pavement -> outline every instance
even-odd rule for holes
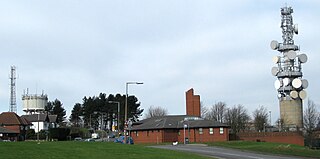
[[[255,152],[243,151],[234,149],[224,148],[218,147],[208,146],[204,144],[188,144],[186,145],[176,145],[178,146],[167,145],[151,146],[149,147],[157,148],[174,150],[181,151],[185,151],[198,154],[201,155],[218,158],[219,159],[305,159],[307,158],[292,156],[286,156],[276,155],[262,154]]]

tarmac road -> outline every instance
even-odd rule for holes
[[[175,146],[169,145],[153,146],[149,146],[152,147],[157,148],[174,150],[181,151],[185,151],[195,153],[206,156],[213,157],[221,159],[306,159],[306,158],[291,156],[286,156],[270,155],[262,154],[251,152],[225,148],[217,147],[213,147],[200,144],[191,144],[187,145],[179,145]]]

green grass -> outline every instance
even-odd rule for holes
[[[228,142],[227,142],[208,143],[209,146],[218,146],[237,149],[246,150],[264,153],[278,154],[296,156],[311,157],[316,158],[320,158],[320,150],[313,150],[306,147],[295,145],[288,144],[284,144],[265,142],[260,142],[240,141],[230,141]]]
[[[166,150],[151,148],[140,145],[129,145],[112,143],[102,142],[41,142],[41,144],[37,144],[37,142],[0,142],[0,158],[9,159],[80,159],[99,159],[103,158],[114,159],[119,159],[123,158],[128,159],[183,159],[187,158],[194,159],[209,159],[206,157],[200,156],[188,153],[176,152],[177,151]]]

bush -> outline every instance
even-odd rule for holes
[[[57,139],[59,141],[63,141],[67,140],[69,135],[70,135],[70,129],[68,128],[52,128],[49,130],[50,136],[50,138],[53,139]]]
[[[32,140],[36,139],[36,137],[35,130],[33,129],[28,129],[26,132],[26,139],[28,140]]]

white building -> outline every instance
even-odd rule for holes
[[[28,115],[22,115],[22,117],[23,117],[29,121],[33,124],[30,128],[35,130],[36,133],[42,130],[49,130],[49,128],[56,128],[57,124],[56,119],[57,121],[57,115],[39,114],[32,114]]]

